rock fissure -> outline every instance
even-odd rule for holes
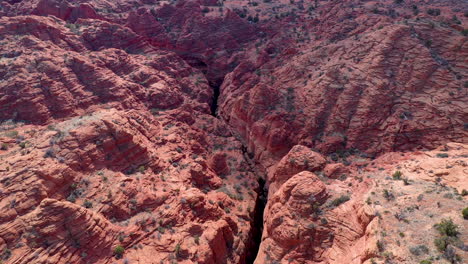
[[[268,194],[268,190],[265,185],[265,180],[259,176],[258,183],[258,189],[256,190],[258,196],[255,205],[254,211],[254,215],[252,221],[252,229],[250,235],[250,247],[246,257],[246,264],[253,264],[257,256],[260,247],[264,225],[264,211],[267,201]]]
[[[253,214],[251,221],[251,229],[249,235],[245,256],[245,264],[253,264],[259,251],[262,238],[264,223],[264,212],[268,198],[268,190],[265,179],[266,177],[264,172],[258,172],[254,162],[252,153],[248,152],[247,147],[243,141],[239,140],[243,144],[241,148],[245,159],[249,164],[250,169],[254,173],[258,180],[257,179],[258,186],[255,191],[257,193],[257,197],[255,201],[255,206],[252,214]],[[224,81],[224,76],[221,82],[215,80],[211,80],[207,75],[208,69],[201,69],[208,81],[210,86],[213,90],[213,95],[210,107],[211,115],[222,121],[231,131],[233,128],[217,115],[218,105],[218,101],[221,95],[220,87],[221,87]],[[230,132],[234,134],[233,131]]]
[[[212,84],[211,87],[213,90],[213,96],[210,108],[211,110],[211,115],[217,117],[218,101],[220,94],[220,85]]]

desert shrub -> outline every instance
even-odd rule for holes
[[[55,153],[53,149],[51,148],[50,148],[46,150],[43,156],[44,158],[48,158],[48,157],[52,158],[55,157]]]
[[[347,195],[341,195],[340,197],[333,200],[330,204],[331,206],[336,207],[350,200],[350,197]]]
[[[12,253],[10,249],[6,248],[1,252],[0,257],[0,263],[1,261],[2,260],[7,260],[11,257]]]
[[[410,185],[410,182],[408,178],[404,178],[402,179],[404,184],[405,185]]]
[[[441,10],[439,9],[433,9],[431,8],[427,10],[427,14],[431,15],[432,16],[439,16],[441,14]]]
[[[181,253],[181,246],[179,242],[175,247],[174,252],[177,257],[180,257]]]
[[[461,259],[461,257],[457,255],[455,250],[454,247],[447,247],[443,255],[443,257],[451,263],[460,263]]]
[[[434,226],[440,234],[440,235],[445,236],[453,237],[458,235],[458,226],[454,224],[452,220],[450,219],[443,219],[442,221]]]
[[[125,251],[125,248],[121,245],[117,245],[114,249],[114,255],[116,255],[116,257],[121,258]]]
[[[25,149],[23,148],[27,148],[26,147],[27,142],[25,141],[21,141],[19,144],[20,148]]]
[[[69,29],[70,29],[70,31],[76,34],[79,34],[79,31],[80,25],[69,23],[68,22],[65,26]]]
[[[12,130],[14,131],[9,131],[5,133],[6,136],[12,138],[16,138],[18,135],[19,134],[18,131]]]
[[[461,22],[456,15],[453,15],[452,20],[453,23],[457,24],[461,24]]]
[[[435,155],[439,158],[447,158],[450,156],[446,153],[438,153]]]
[[[462,211],[462,215],[465,220],[468,220],[468,207],[464,208]]]
[[[419,246],[410,247],[409,249],[410,253],[416,256],[421,256],[419,255],[427,254],[429,253],[429,249],[424,245],[417,245]]]
[[[73,193],[69,195],[66,200],[73,203],[76,201],[76,195]]]
[[[84,207],[87,208],[92,208],[93,206],[92,202],[87,200],[85,200],[83,204]]]
[[[2,143],[0,147],[0,150],[8,150],[8,144],[4,143]]]
[[[383,192],[383,197],[388,201],[393,200],[395,198],[393,194],[394,193],[392,193],[386,189],[384,189]]]
[[[401,180],[402,173],[400,172],[402,171],[395,171],[393,174],[393,179],[396,180]]]
[[[420,264],[432,264],[432,261],[428,260],[424,260],[420,261]]]
[[[449,238],[447,236],[444,236],[437,238],[434,240],[434,244],[439,252],[444,252],[447,247],[449,243]]]
[[[377,249],[378,247],[379,252],[383,252],[385,248],[385,243],[384,245],[383,241],[379,240],[376,242]]]

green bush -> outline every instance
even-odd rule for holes
[[[114,249],[114,253],[117,257],[121,258],[125,251],[125,248],[121,245],[117,245]]]
[[[12,138],[17,138],[19,133],[20,132],[13,130],[15,131],[9,131],[5,133],[6,136]]]
[[[19,145],[22,149],[26,148],[26,144],[28,144],[24,141],[23,141],[19,143]]]
[[[465,220],[468,220],[468,207],[464,208],[462,211],[462,215]]]
[[[180,243],[178,243],[175,248],[174,251],[175,255],[178,257],[180,257],[181,251],[181,247]]]
[[[393,174],[393,179],[396,180],[400,180],[402,175],[401,171],[395,171]]]
[[[385,189],[383,191],[383,197],[388,201],[395,199],[395,197],[392,192],[388,191],[389,190]]]
[[[458,235],[458,226],[454,224],[452,220],[450,219],[443,219],[440,223],[435,225],[435,227],[442,236],[445,236],[454,237]]]
[[[424,260],[420,261],[420,264],[432,264],[432,261],[428,260]]]
[[[434,243],[438,251],[439,250],[440,252],[444,252],[449,244],[449,238],[447,236],[443,236],[439,238],[436,238],[434,241]]]
[[[336,207],[350,200],[350,197],[347,195],[343,195],[338,198],[334,199],[330,204],[332,206]]]

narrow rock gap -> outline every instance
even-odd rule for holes
[[[255,201],[255,205],[251,222],[251,229],[249,234],[245,256],[245,264],[253,264],[257,256],[260,247],[263,231],[263,222],[264,210],[267,202],[268,194],[265,184],[266,183],[260,172],[255,169],[255,162],[252,161],[253,157],[252,153],[248,152],[244,143],[243,142],[242,150],[244,158],[247,160],[252,170],[258,177],[258,186],[256,190],[253,190],[257,193],[257,197]],[[220,96],[220,88],[224,81],[224,75],[223,78],[218,80],[211,80],[207,78],[210,86],[213,90],[213,98],[210,106],[212,115],[220,120],[224,120],[217,115],[218,104],[218,100]]]
[[[217,113],[216,113],[218,106],[218,101],[220,93],[220,85],[216,84],[210,84],[210,86],[213,90],[213,99],[211,103],[211,115],[215,117],[217,117]]]
[[[258,186],[256,190],[257,196],[253,213],[251,225],[251,230],[249,234],[245,256],[245,264],[253,264],[258,254],[261,242],[263,231],[264,210],[267,202],[268,194],[268,190],[265,185],[265,180],[258,171],[256,172],[254,162],[252,161],[253,157],[252,153],[248,152],[246,147],[243,143],[242,150],[244,158],[248,161],[251,168],[258,177]],[[224,82],[224,77],[226,73],[218,76],[218,78],[210,78],[209,70],[209,66],[200,59],[193,56],[186,56],[181,56],[189,65],[202,71],[206,78],[211,89],[213,89],[213,97],[210,105],[211,115],[221,120],[217,114],[218,106],[218,100],[221,93],[220,88]]]
[[[199,56],[192,54],[182,54],[179,52],[179,56],[192,67],[196,68],[202,72],[207,80],[210,87],[213,91],[213,96],[212,101],[210,105],[211,115],[217,117],[218,100],[220,93],[220,87],[224,81],[224,77],[226,73],[218,75],[216,75],[217,77],[212,76],[209,72],[210,72],[210,66]]]
[[[267,201],[268,191],[265,187],[265,180],[259,176],[258,181],[258,189],[256,191],[258,195],[255,205],[254,214],[252,224],[252,229],[250,233],[250,248],[246,249],[248,250],[246,257],[246,264],[253,264],[257,256],[260,246],[262,237],[263,229],[263,219],[264,211]]]

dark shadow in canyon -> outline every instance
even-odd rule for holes
[[[245,264],[253,264],[257,256],[261,242],[263,230],[263,224],[264,210],[267,202],[268,194],[268,190],[265,185],[265,180],[261,177],[256,169],[255,169],[252,161],[254,157],[253,153],[247,151],[246,145],[242,146],[242,151],[245,159],[249,161],[252,171],[257,171],[258,182],[258,186],[256,190],[257,196],[251,222],[251,230],[249,234],[245,255]],[[224,77],[229,72],[217,70],[217,71],[213,70],[213,66],[208,65],[204,60],[193,54],[178,54],[191,66],[201,71],[205,76],[211,89],[213,90],[213,96],[210,105],[211,115],[217,118],[219,118],[217,114],[218,106],[218,101],[221,94],[220,88],[224,81]]]
[[[218,108],[218,99],[220,95],[220,88],[224,80],[225,73],[227,72],[219,71],[215,73],[213,71],[213,67],[210,67],[205,61],[195,54],[191,54],[178,52],[179,56],[185,60],[190,66],[195,68],[201,71],[205,76],[208,81],[209,86],[213,89],[213,95],[212,100],[210,104],[211,115],[217,117],[216,112]]]
[[[257,256],[261,242],[263,230],[263,221],[264,211],[267,201],[268,191],[265,187],[265,180],[259,176],[258,183],[258,190],[256,190],[258,195],[255,206],[252,224],[252,229],[250,233],[250,239],[249,248],[247,249],[246,260],[246,264],[253,264]]]
[[[218,101],[220,93],[220,85],[215,85],[210,84],[210,88],[211,86],[213,90],[213,99],[210,106],[211,110],[211,115],[212,115],[216,117],[217,115]]]

